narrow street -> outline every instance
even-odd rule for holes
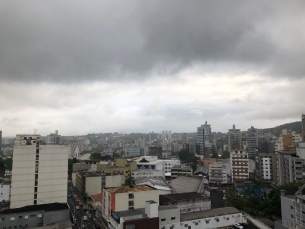
[[[81,195],[77,190],[73,188],[70,182],[69,181],[68,188],[68,195],[72,195],[71,196],[70,198],[69,196],[67,201],[72,214],[75,218],[77,223],[73,228],[79,229],[83,228],[84,229],[93,229],[97,228],[96,225],[99,224],[101,229],[106,229],[106,227],[97,222],[95,222],[94,218],[94,214],[92,210],[89,210],[87,209],[92,216],[91,218],[87,217],[88,218],[87,220],[83,220],[83,216],[87,216],[86,212],[84,210],[85,207],[83,201],[81,207],[78,202],[77,199],[83,200]],[[79,209],[74,208],[79,205]],[[74,194],[71,194],[71,190],[72,192]],[[76,195],[77,195],[77,197],[73,196]]]

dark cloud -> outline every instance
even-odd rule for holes
[[[1,3],[0,12],[0,76],[2,80],[71,83],[95,80],[141,79],[153,75],[168,75],[195,65],[201,65],[218,64],[218,71],[222,71],[222,65],[226,66],[231,64],[241,68],[247,67],[246,71],[257,72],[263,72],[273,76],[302,77],[305,67],[302,61],[305,57],[303,35],[304,13],[304,2],[256,1],[239,2],[233,1],[181,1],[90,1],[33,1],[29,0],[21,2],[7,1]],[[294,37],[301,43],[295,43]],[[288,29],[293,26],[293,30]]]

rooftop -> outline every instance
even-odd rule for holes
[[[103,196],[103,193],[99,193],[101,194],[92,195],[93,198],[97,201],[102,200]]]
[[[219,208],[207,210],[200,211],[187,213],[181,214],[180,218],[181,220],[181,222],[193,220],[208,218],[220,216],[234,214],[241,213],[240,211],[235,208],[231,207],[225,207],[223,208]]]
[[[37,211],[41,210],[48,211],[53,211],[58,210],[69,209],[66,203],[53,203],[49,204],[33,205],[26,206],[21,208],[9,209],[5,210],[0,212],[0,214],[6,214],[17,213],[24,212]]]
[[[136,185],[148,185],[157,189],[170,190],[171,190],[164,178],[135,178],[134,180]]]
[[[109,188],[105,189],[108,193],[114,194],[118,193],[135,192],[146,191],[155,190],[155,189],[146,185],[136,185],[134,186],[122,186],[113,188]]]
[[[160,196],[160,201],[161,199],[162,204],[167,202],[168,199],[171,202],[182,201],[187,200],[200,199],[207,198],[207,197],[196,192],[189,192],[187,193],[183,193],[169,194]]]
[[[101,176],[105,176],[106,174],[102,172],[98,172],[85,170],[86,171],[80,171],[76,172],[85,177],[94,177]]]
[[[209,167],[205,166],[201,166],[199,167],[198,167],[194,173],[194,174],[198,173],[202,172],[200,173],[208,174],[209,170]]]
[[[193,192],[197,192],[198,189],[202,180],[202,177],[196,176],[197,177],[183,176],[178,176],[177,178],[173,180],[171,184],[177,193]]]
[[[158,206],[158,210],[160,211],[165,210],[177,209],[177,207],[173,205],[164,205],[162,206]]]
[[[123,211],[119,211],[115,212],[118,216],[123,217],[127,217],[139,215],[143,215],[145,214],[145,210],[142,208],[138,209],[132,209]]]

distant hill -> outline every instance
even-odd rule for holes
[[[297,122],[288,123],[277,126],[272,128],[260,129],[260,131],[262,131],[264,133],[272,132],[273,133],[277,136],[281,133],[282,129],[287,129],[292,131],[296,131],[298,133],[302,133],[301,125],[301,121],[297,121]]]

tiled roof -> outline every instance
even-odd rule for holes
[[[101,194],[92,195],[93,198],[97,201],[102,200],[103,196],[103,193],[99,193]]]

